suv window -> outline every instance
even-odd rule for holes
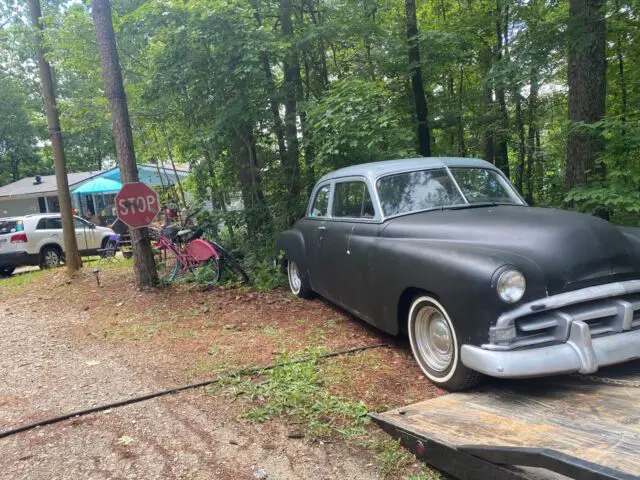
[[[39,220],[36,229],[39,230],[62,230],[61,218],[44,218]]]
[[[89,224],[82,220],[76,217],[74,217],[74,228],[77,229],[88,229],[90,228]]]
[[[361,181],[348,181],[335,184],[335,189],[332,213],[334,217],[359,218],[373,218],[375,214],[372,200],[365,182]]]
[[[325,185],[317,191],[310,213],[310,217],[325,217],[328,212],[329,197],[330,189],[330,185]]]
[[[17,220],[0,220],[0,235],[2,235],[16,232],[22,224],[22,222]]]

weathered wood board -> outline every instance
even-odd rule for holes
[[[640,387],[640,360],[632,363],[603,370],[594,377],[586,378],[567,376],[532,380],[506,381],[492,380],[481,389],[472,392],[450,394],[383,413],[382,418],[434,440],[457,448],[472,445],[484,445],[508,447],[548,448],[593,463],[605,466],[640,478]],[[603,379],[623,380],[628,383],[624,386],[604,383]]]

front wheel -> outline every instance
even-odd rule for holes
[[[0,270],[0,277],[8,277],[14,272],[16,267],[1,267]]]
[[[415,298],[411,305],[408,321],[408,333],[413,354],[420,367],[429,380],[438,386],[450,391],[459,391],[467,389],[477,384],[480,378],[480,374],[464,366],[460,360],[460,344],[453,324],[445,309],[438,301],[431,297],[424,295]]]
[[[293,294],[300,298],[309,299],[313,297],[313,292],[302,275],[296,262],[291,260],[287,261],[287,271],[290,288]]]

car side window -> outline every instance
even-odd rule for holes
[[[310,217],[323,217],[327,216],[328,210],[330,187],[330,185],[326,185],[319,189],[316,194],[310,213]]]
[[[374,218],[375,212],[371,197],[365,182],[361,181],[348,181],[337,183],[335,187],[334,199],[332,213],[333,217],[354,218]]]
[[[62,228],[61,218],[49,218],[47,219],[46,220],[46,229],[49,230],[61,230]]]
[[[46,218],[43,218],[39,220],[36,227],[36,230],[43,230],[47,229],[47,224],[46,226],[47,220]]]
[[[89,228],[89,225],[83,221],[76,217],[74,217],[74,228],[77,229],[85,229]]]

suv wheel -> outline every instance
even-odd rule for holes
[[[41,262],[40,264],[41,268],[48,269],[54,268],[60,265],[61,261],[61,253],[58,248],[52,247],[45,247],[41,253]]]
[[[9,277],[14,271],[16,267],[1,267],[0,270],[0,277]]]

